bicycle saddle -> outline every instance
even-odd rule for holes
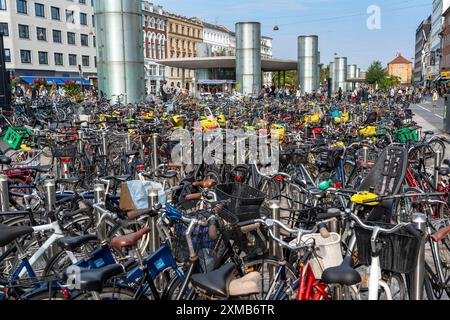
[[[436,167],[435,169],[438,171],[439,175],[444,176],[450,175],[450,168],[448,167]]]
[[[62,183],[73,184],[75,185],[81,182],[81,178],[76,177],[72,177],[72,178],[59,179],[58,178],[57,183]]]
[[[122,176],[108,176],[101,179],[108,180],[114,180],[118,182],[124,182],[128,181],[131,177],[131,175],[126,175]]]
[[[135,156],[139,156],[139,151],[131,150],[130,151],[126,151],[125,155],[128,157]]]
[[[46,173],[50,171],[52,167],[51,165],[47,165],[43,166],[39,166],[27,167],[25,169],[38,172],[41,173]]]
[[[2,155],[0,157],[0,164],[5,165],[10,165],[12,161],[13,160],[9,157]]]
[[[20,237],[31,234],[34,232],[33,228],[32,228],[28,226],[12,227],[0,224],[0,247],[8,245],[10,243]]]
[[[325,269],[322,275],[322,281],[326,284],[336,284],[349,286],[354,285],[361,282],[361,277],[359,273],[353,267],[352,257],[345,257],[341,265],[336,267],[333,267]]]
[[[146,234],[150,232],[150,228],[146,227],[136,232],[128,234],[127,235],[114,237],[110,242],[111,247],[116,248],[127,248],[132,247]]]
[[[81,236],[67,237],[59,239],[57,243],[64,250],[73,251],[78,248],[82,245],[92,241],[98,241],[98,240],[97,236],[93,235],[83,235]]]
[[[229,263],[214,271],[202,274],[196,274],[192,275],[191,280],[192,284],[201,291],[205,292],[206,294],[215,296],[224,297],[228,297],[228,289],[232,280],[234,277],[235,266],[233,263]]]
[[[175,177],[176,175],[177,177],[178,172],[174,170],[170,170],[170,171],[159,172],[158,175],[160,177],[170,179]]]
[[[63,281],[71,285],[73,280],[77,284],[80,290],[85,291],[102,292],[104,284],[111,278],[120,274],[123,273],[123,267],[118,264],[113,264],[97,269],[89,270],[91,269],[84,269],[80,268],[78,275],[75,269],[70,268],[65,270],[63,274]]]

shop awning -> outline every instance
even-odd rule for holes
[[[41,78],[45,78],[46,82],[50,84],[56,83],[58,85],[64,85],[68,81],[74,81],[78,84],[80,84],[80,79],[78,78],[72,78],[52,77],[30,77],[22,76],[24,77],[20,77],[20,80],[29,84],[33,84],[35,80],[36,79]],[[85,79],[83,79],[83,85],[90,85],[90,84],[89,80]]]
[[[201,80],[197,81],[197,84],[204,85],[213,85],[230,84],[235,84],[236,82],[237,81],[229,80]]]

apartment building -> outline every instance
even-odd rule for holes
[[[79,67],[81,67],[85,79],[96,77],[96,41],[95,37],[94,0],[54,0],[50,1],[40,0],[35,1],[29,0],[0,0],[0,31],[4,36],[6,67],[14,77],[61,77],[66,78],[79,77]]]

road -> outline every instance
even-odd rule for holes
[[[414,119],[423,129],[423,131],[432,131],[439,135],[444,135],[448,138],[450,138],[450,135],[443,131],[444,127],[444,99],[439,100],[437,106],[433,108],[432,104],[431,99],[426,99],[423,103],[419,104],[412,104],[410,108],[413,112],[415,114]],[[445,158],[450,160],[450,146],[446,150]]]

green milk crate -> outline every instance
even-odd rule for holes
[[[16,128],[9,128],[6,133],[3,139],[3,141],[9,145],[11,149],[17,150],[19,149],[23,141],[24,140],[29,138],[33,135],[33,131],[27,128],[18,127]]]

